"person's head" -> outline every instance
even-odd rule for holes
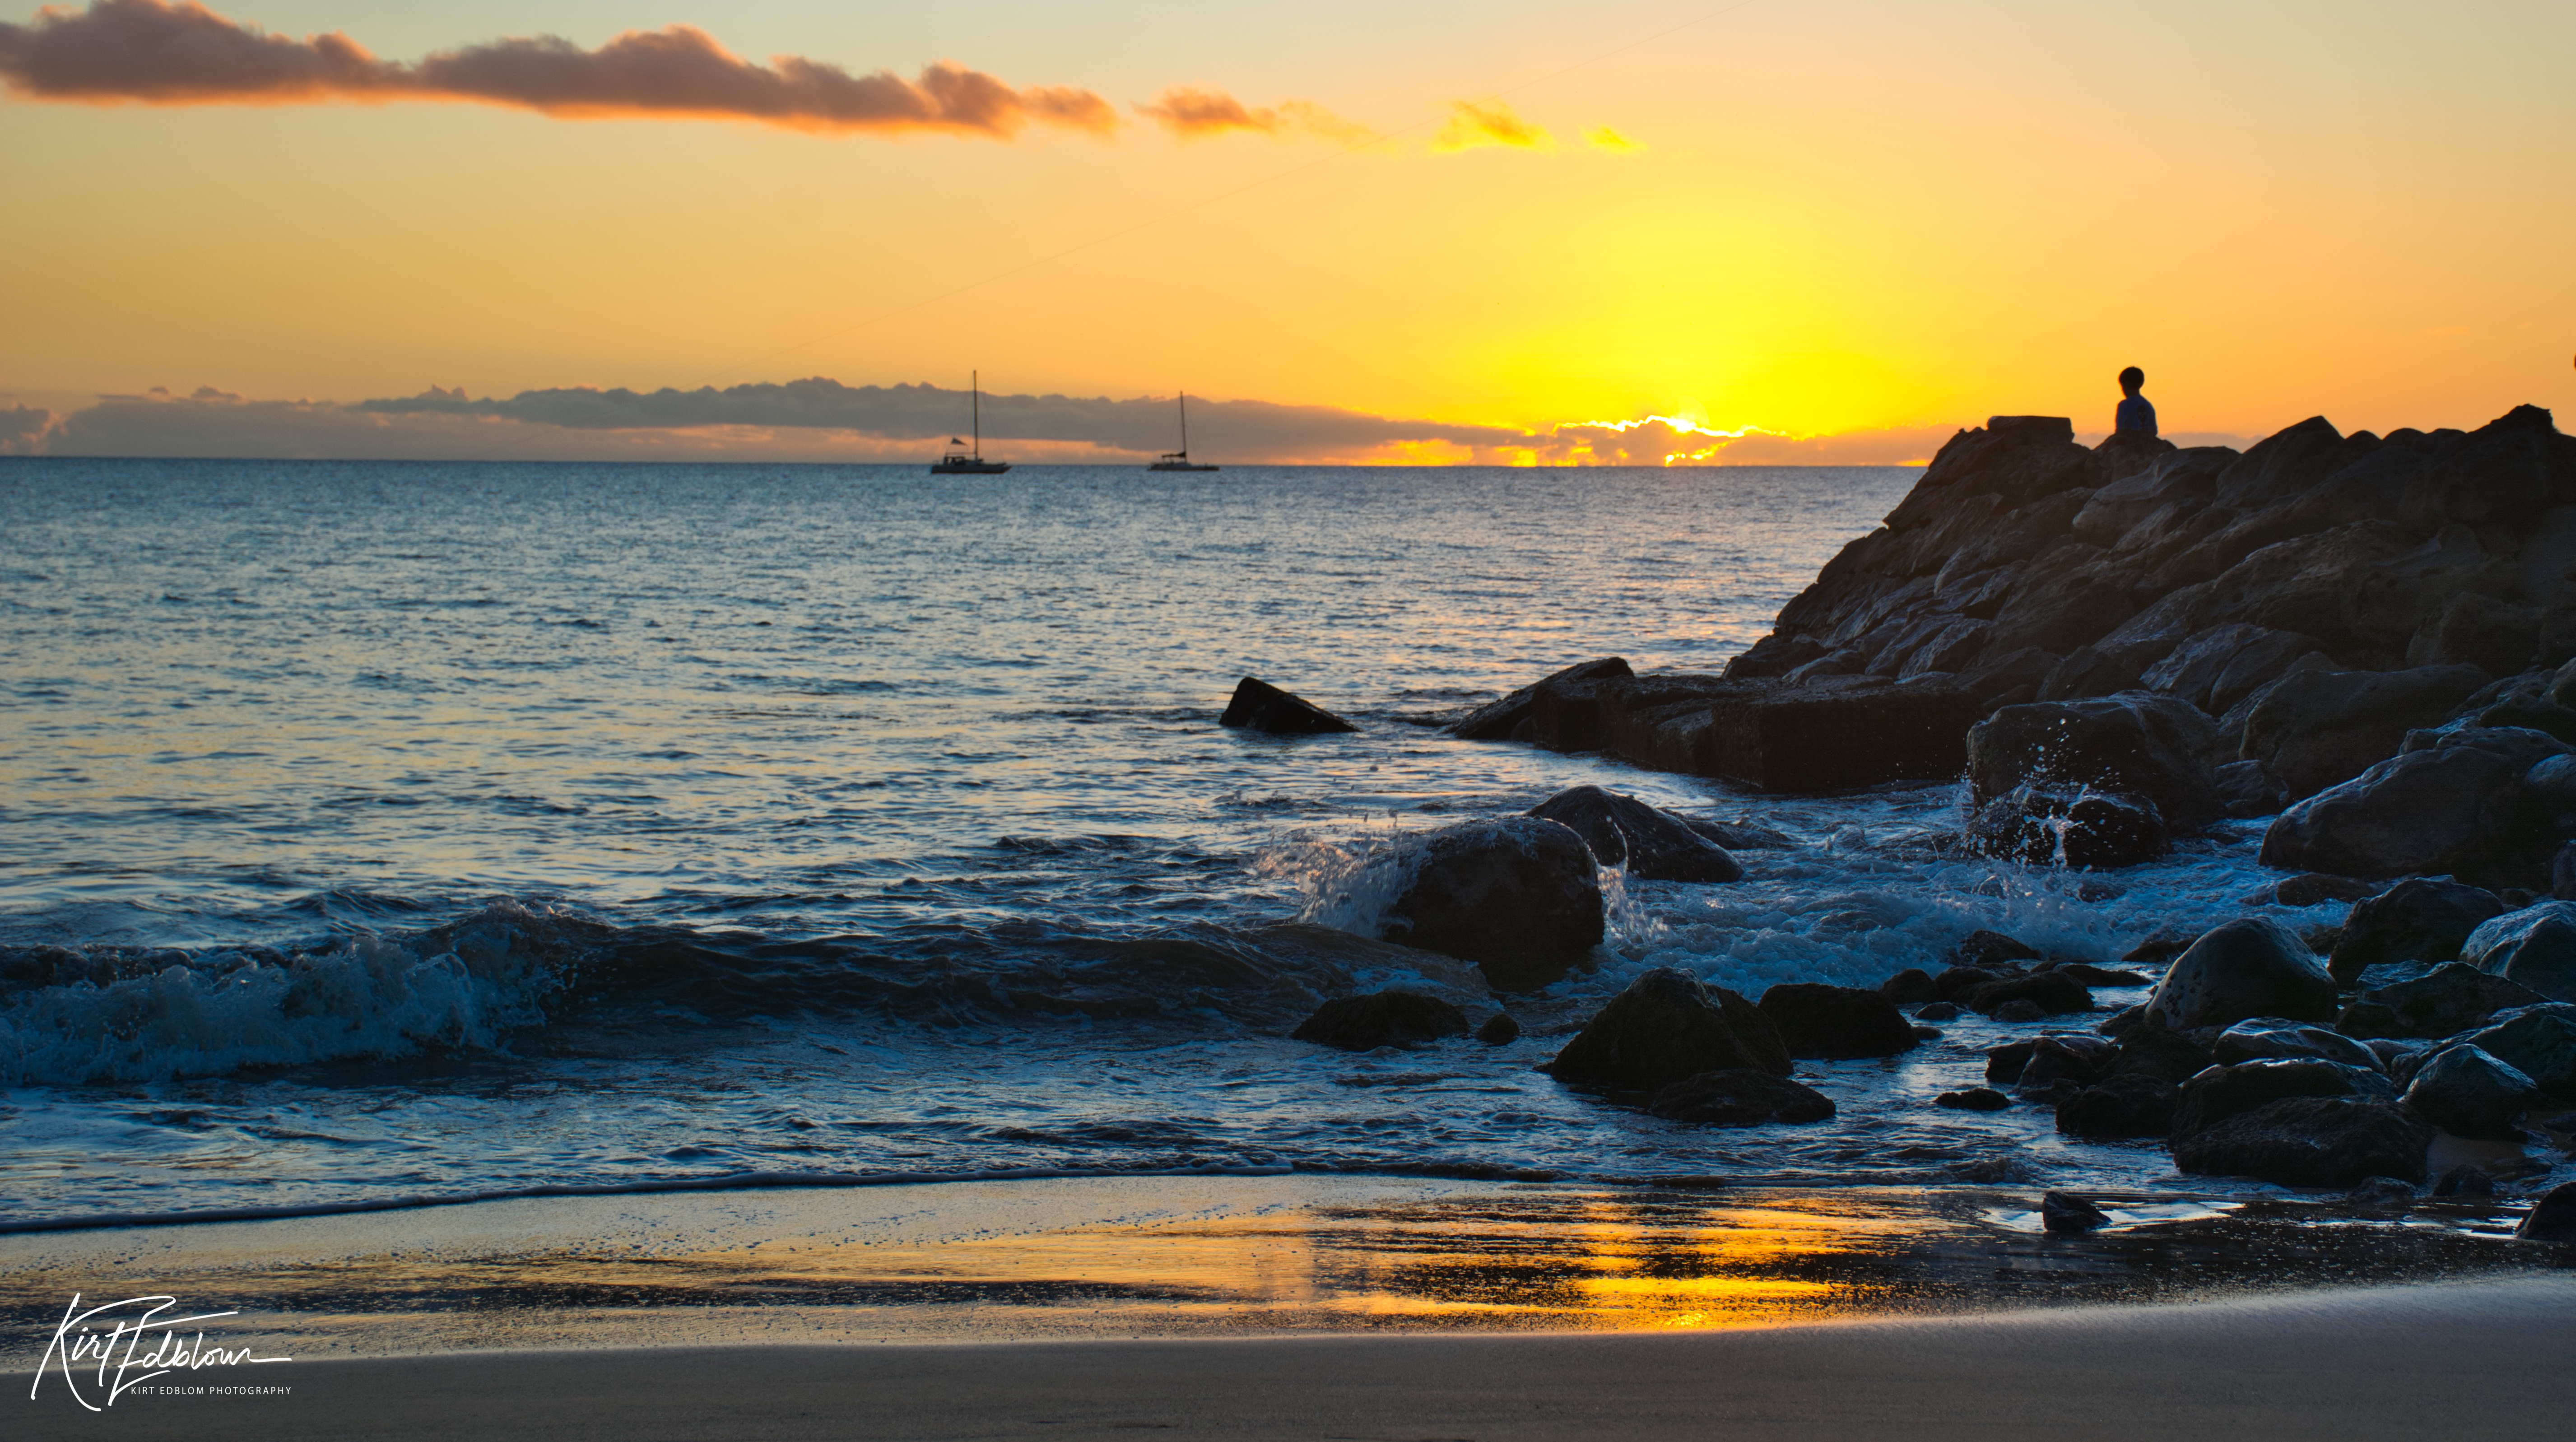
[[[2117,377],[2118,383],[2125,395],[2136,396],[2144,384],[2144,372],[2136,366],[2130,366],[2121,371]]]

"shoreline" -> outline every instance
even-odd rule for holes
[[[2544,1435],[2563,1418],[2563,1333],[2576,1314],[2576,1280],[2557,1278],[2318,1290],[2201,1304],[1775,1326],[1671,1334],[1273,1337],[1230,1339],[648,1349],[310,1361],[260,1370],[256,1384],[287,1389],[271,1396],[126,1396],[114,1407],[118,1436],[191,1440],[540,1435],[552,1438],[1113,1437],[1144,1430],[1214,1437],[1706,1438],[1977,1438],[2055,1436],[2078,1424],[2089,1437],[2148,1438],[2235,1433],[2273,1438],[2519,1437]],[[91,1435],[99,1423],[54,1387],[10,1404],[19,1436]]]

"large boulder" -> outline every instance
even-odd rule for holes
[[[2482,923],[2465,939],[2459,956],[2463,962],[2559,1002],[2576,1002],[2576,902],[2554,900],[2494,917]]]
[[[1608,1003],[1544,1069],[1561,1081],[1633,1090],[1656,1090],[1701,1073],[1749,1069],[1782,1076],[1791,1071],[1791,1060],[1775,1027],[1756,1005],[1729,989],[1710,987],[1678,968],[1659,968],[1646,972]]]
[[[2288,673],[2256,699],[2244,722],[2240,756],[2262,762],[2294,802],[2353,778],[2396,752],[2410,730],[2438,725],[2488,679],[2474,666],[2448,665],[2393,672],[2312,670]]]
[[[2392,1177],[2419,1184],[2426,1176],[2426,1154],[2434,1129],[2400,1105],[2341,1097],[2299,1097],[2271,1102],[2178,1141],[2173,1149],[2178,1169],[2190,1174],[2246,1176],[2290,1187],[2347,1187],[2371,1177]]]
[[[2552,1098],[2576,1099],[2576,1005],[2552,1003],[2518,1009],[2501,1015],[2485,1027],[2457,1038],[2459,1043],[2478,1047],[2527,1076]],[[2426,1058],[2426,1066],[2439,1057]]]
[[[2326,1027],[2275,1017],[2258,1017],[2235,1023],[2224,1030],[2211,1044],[2215,1062],[2224,1065],[2271,1058],[2313,1058],[2376,1070],[2382,1067],[2377,1055],[2363,1043]]]
[[[2142,1021],[2122,1030],[2116,1040],[2112,1075],[2138,1075],[2177,1086],[2214,1064],[2212,1052],[2193,1037]]]
[[[1713,883],[1740,881],[1744,870],[1724,849],[1703,837],[1688,822],[1635,799],[1594,786],[1582,786],[1558,793],[1526,814],[1565,825],[1580,836],[1597,861],[1606,866],[1624,866],[1630,875],[1647,880]]]
[[[2503,902],[2490,891],[2441,879],[2410,878],[2354,905],[2332,950],[2330,969],[2338,983],[2351,984],[2370,966],[2413,961],[2444,963],[2456,958],[2470,934],[2482,923],[2505,912]]]
[[[2314,637],[2283,631],[2233,621],[2192,634],[2140,676],[2146,690],[2183,700],[2211,715],[2222,715],[2258,688],[2277,679],[2304,662],[2306,668],[2331,669]]]
[[[2548,828],[2553,817],[2537,808],[2521,782],[2537,762],[2570,752],[2567,744],[2540,732],[2516,728],[2470,728],[2412,736],[2405,751],[2369,768],[2362,775],[2301,801],[2273,821],[2259,852],[2262,865],[2367,878],[2449,873],[2466,882],[2524,886],[2536,874],[2544,886],[2556,839]]]
[[[2170,832],[2155,805],[2143,798],[2068,788],[2024,785],[1985,804],[1976,812],[1961,841],[1972,852],[2033,865],[2078,869],[2109,869],[2142,863],[2162,856],[2170,847]]]
[[[2544,1195],[2517,1225],[2514,1235],[2517,1240],[2547,1242],[2576,1242],[2576,1182],[2560,1184]]]
[[[1575,664],[1482,706],[1450,725],[1449,733],[1465,740],[1511,740],[1518,728],[1530,718],[1534,697],[1540,689],[1556,684],[1593,681],[1631,675],[1631,668],[1624,658],[1608,657]]]
[[[1772,1022],[1792,1058],[1845,1059],[1896,1055],[1920,1045],[1910,1023],[1883,991],[1815,983],[1783,983],[1767,989],[1757,1005]]]
[[[1800,1083],[1758,1069],[1742,1068],[1701,1073],[1659,1089],[1646,1108],[1653,1115],[1676,1121],[1717,1126],[1750,1126],[1777,1123],[1802,1124],[1830,1120],[1836,1113],[1835,1103],[1821,1093]]]
[[[2208,1026],[2227,1026],[2254,1016],[2317,1022],[2331,1021],[2336,1013],[2336,989],[2332,976],[2297,934],[2267,918],[2243,918],[2209,930],[2179,956],[2145,1002],[2144,1020],[2169,1030],[2186,1031]]]
[[[1292,1033],[1292,1039],[1313,1042],[1343,1050],[1366,1051],[1389,1046],[1404,1046],[1467,1033],[1469,1027],[1463,1011],[1445,1000],[1419,993],[1393,990],[1327,1001]]]
[[[1409,841],[1394,856],[1403,886],[1380,920],[1379,938],[1475,961],[1498,986],[1553,976],[1598,944],[1604,933],[1604,908],[1593,858],[1578,835],[1562,825],[1530,816],[1453,825]]]
[[[2525,1073],[2472,1044],[2447,1047],[2418,1069],[2403,1098],[2409,1108],[2441,1130],[2462,1137],[2519,1140],[2522,1132],[2514,1123],[2523,1111],[2542,1100],[2541,1091]]]
[[[1765,687],[1716,699],[1710,706],[1706,753],[1713,774],[1745,785],[1778,792],[1816,792],[1849,789],[1906,780],[1942,780],[1956,775],[1965,758],[1965,735],[1986,709],[1972,690],[1928,678],[1910,682]]]
[[[2142,798],[2151,803],[2168,825],[2188,832],[2219,818],[2222,809],[2211,775],[2210,756],[2218,747],[2214,723],[2195,707],[2169,697],[2128,693],[2100,700],[2034,703],[2002,708],[1968,732],[1967,760],[1972,804],[1980,807],[2027,784],[2081,788]]]
[[[2289,1097],[2350,1097],[2393,1102],[2398,1090],[2385,1075],[2374,1069],[2315,1059],[2268,1059],[2208,1068],[2182,1083],[2175,1111],[2173,1136],[2180,1138],[2202,1131],[2232,1117]]]
[[[2337,1028],[2354,1038],[2440,1039],[2480,1026],[2499,1012],[2544,1003],[2550,999],[2503,977],[2490,976],[2463,962],[2446,962],[2426,975],[2361,993],[2337,1020]]]

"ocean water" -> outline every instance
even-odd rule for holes
[[[1238,1168],[1619,1180],[1687,1176],[1808,1183],[2005,1182],[2187,1188],[2160,1147],[2065,1142],[2036,1108],[1986,1116],[1932,1109],[2010,1030],[1971,1017],[1903,1059],[1801,1065],[1844,1109],[1831,1126],[1723,1131],[1667,1124],[1561,1088],[1532,1068],[1642,968],[1677,964],[1749,993],[1796,978],[1871,984],[1990,926],[2076,957],[2114,958],[2153,929],[2242,915],[2259,824],[2235,824],[2155,865],[2089,878],[1949,855],[1959,788],[1939,783],[1829,798],[1774,798],[1589,757],[1446,739],[1435,723],[1569,662],[1615,652],[1642,669],[1715,669],[1912,484],[1913,469],[1234,469],[1207,476],[1045,466],[960,481],[905,467],[124,462],[0,461],[0,1220],[351,1204],[534,1188],[699,1185],[753,1173],[853,1177]],[[1333,903],[1331,880],[1397,834],[1514,810],[1586,782],[1789,834],[1734,886],[1644,884],[1611,872],[1615,934],[1587,968],[1511,1005],[1525,1036],[1352,1057],[1285,1039],[1321,998],[1400,981],[1494,1010],[1470,967],[1395,972],[1294,923],[1366,931],[1370,901]],[[1215,717],[1239,675],[1283,684],[1359,723],[1356,736],[1280,739],[1227,732]],[[2282,915],[2300,926],[2340,921],[2332,906]]]

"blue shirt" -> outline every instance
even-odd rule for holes
[[[2153,405],[2142,396],[2128,396],[2118,404],[2115,417],[2115,433],[2155,437],[2158,432],[2156,414]]]

